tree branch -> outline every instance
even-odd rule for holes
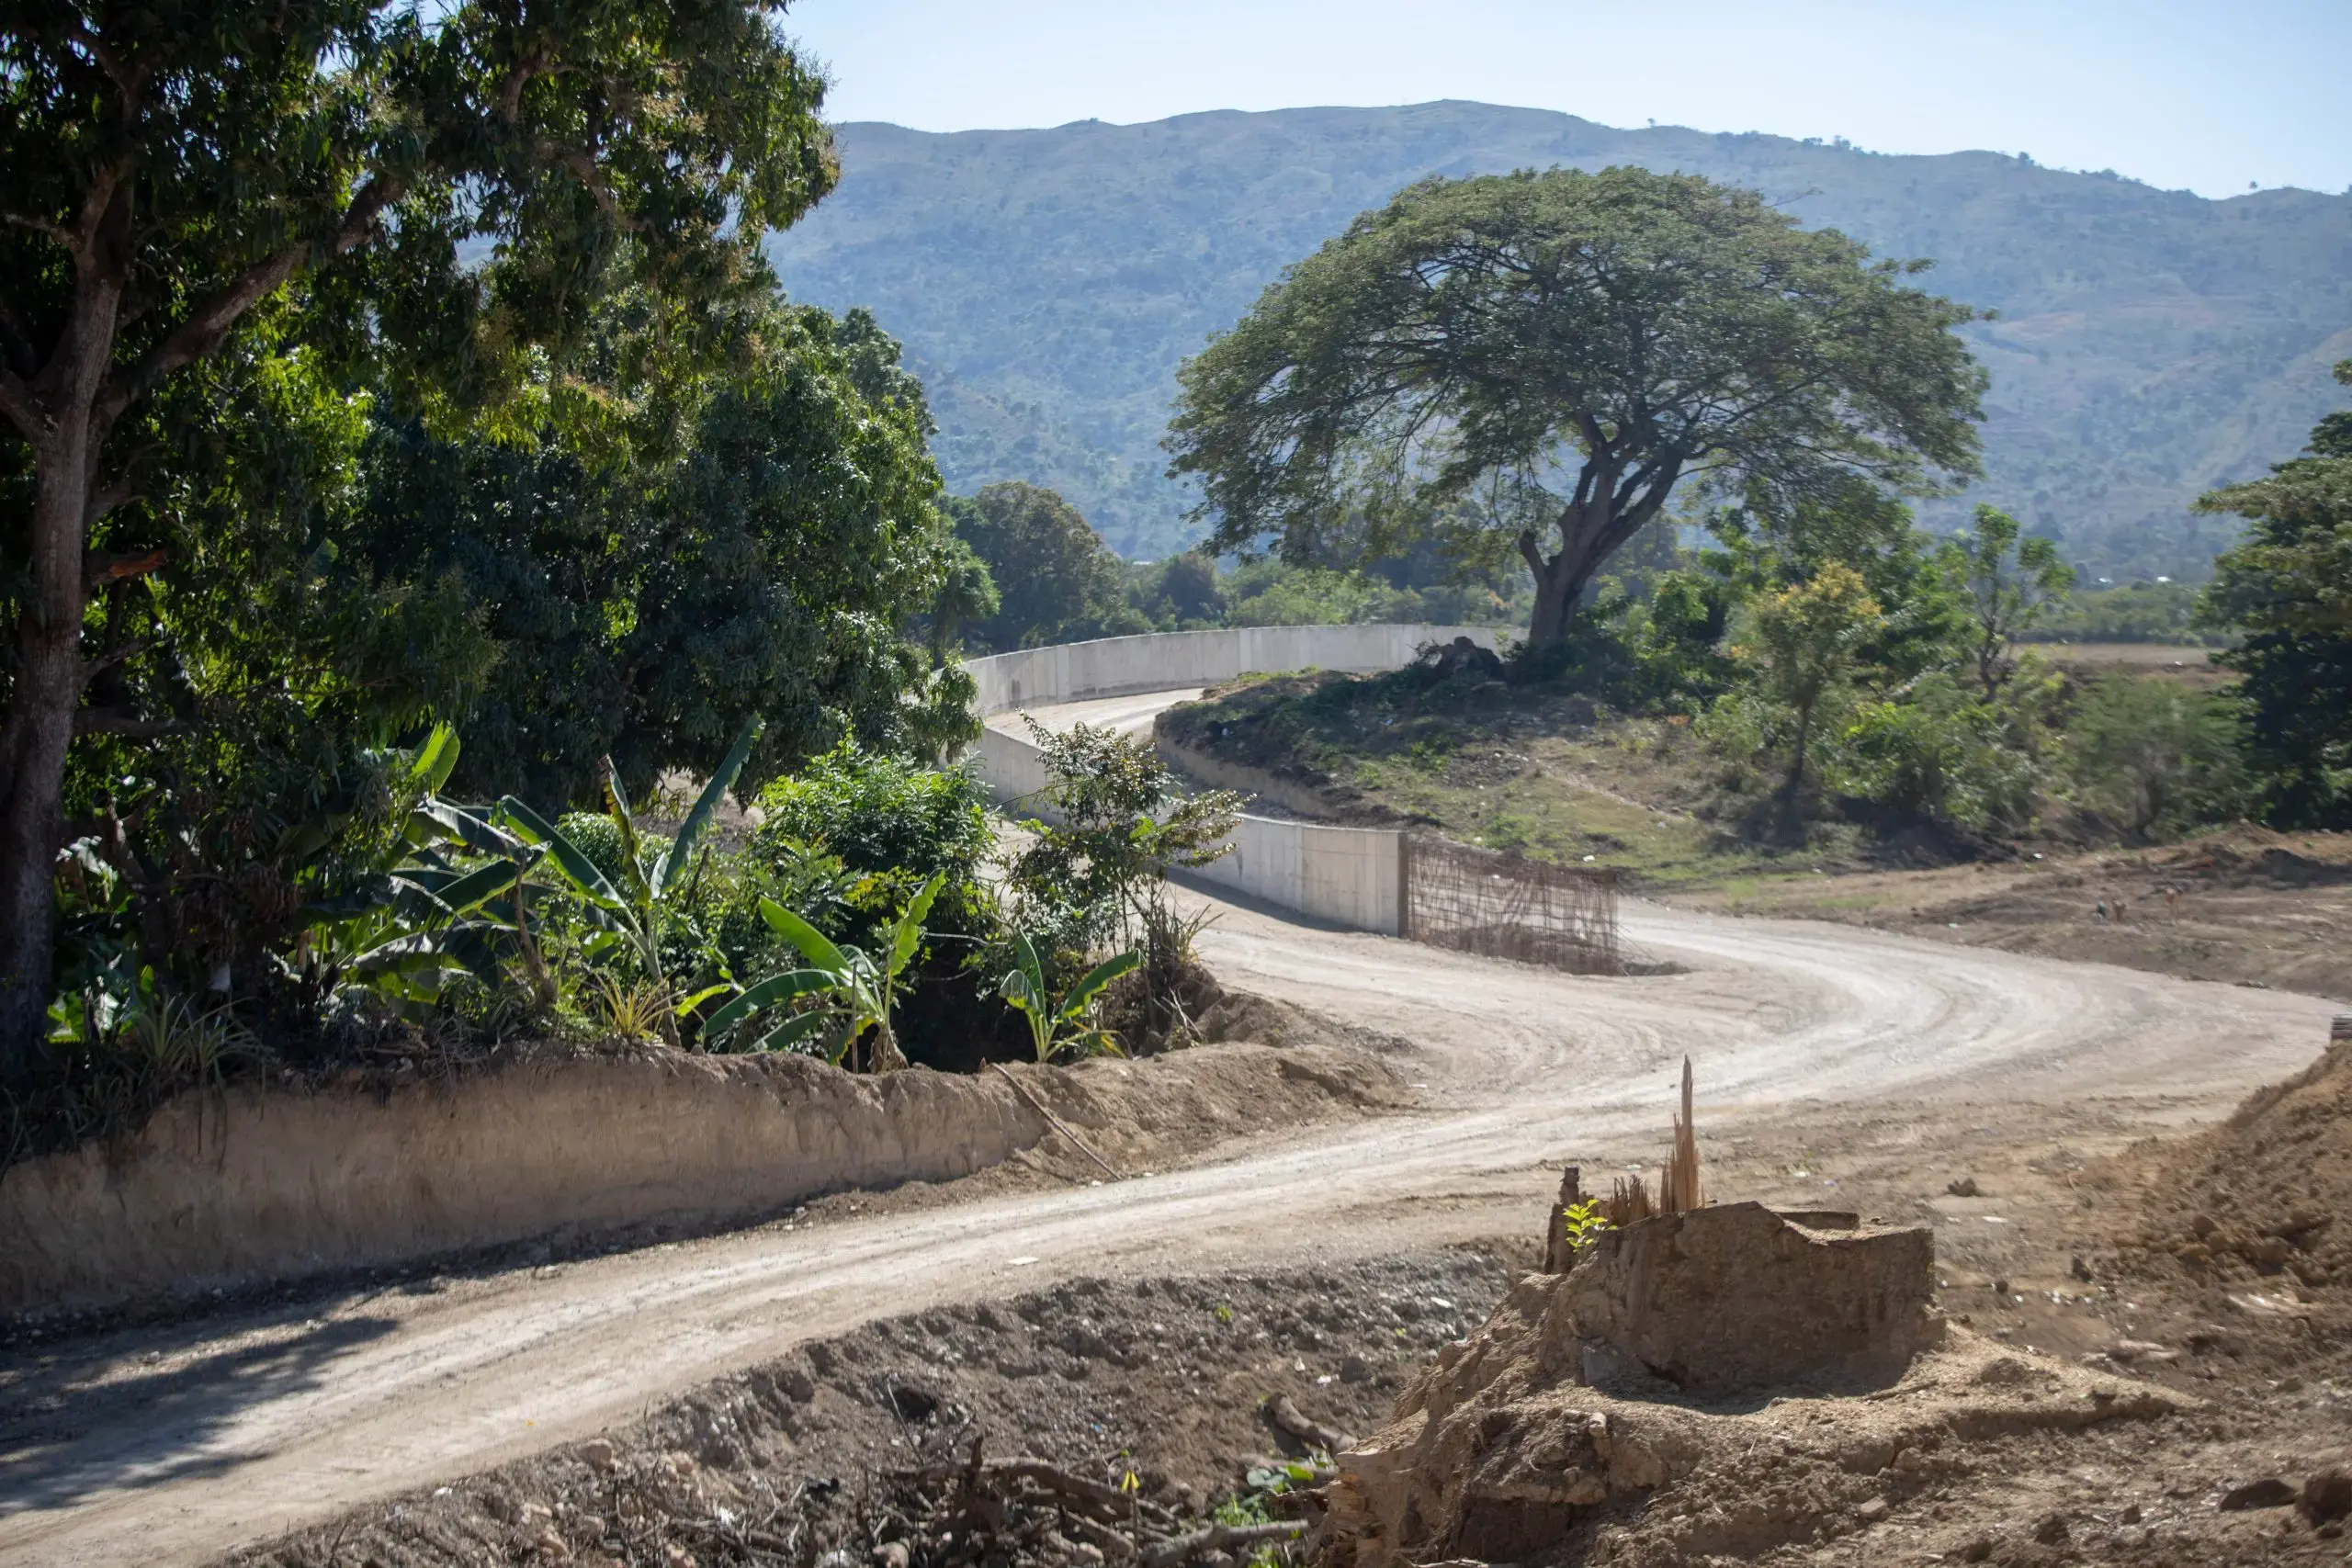
[[[135,579],[160,570],[166,562],[166,550],[160,546],[143,552],[119,553],[86,551],[84,559],[84,581],[85,592],[94,593],[109,583]]]
[[[137,364],[111,377],[99,411],[107,424],[170,374],[214,351],[252,307],[288,281],[313,252],[312,244],[289,245],[250,266],[198,307],[183,323]],[[378,175],[360,189],[332,237],[319,249],[327,258],[340,257],[365,241],[385,209],[400,199],[404,188],[400,182]]]

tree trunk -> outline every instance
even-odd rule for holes
[[[80,637],[85,595],[82,575],[83,521],[88,503],[92,439],[85,403],[60,421],[51,442],[35,447],[38,485],[31,528],[33,583],[17,626],[17,667],[5,726],[0,726],[0,1082],[22,1084],[36,1067],[44,1031],[55,943],[53,893],[56,856],[63,835],[62,781],[83,684]]]
[[[1795,741],[1791,767],[1785,784],[1785,797],[1791,804],[1794,802],[1801,789],[1807,753],[1810,729],[1816,701],[1810,698],[1799,705]]]
[[[1528,634],[1529,646],[1540,648],[1555,646],[1564,641],[1573,623],[1577,601],[1599,563],[1588,551],[1585,558],[1577,558],[1570,549],[1564,549],[1545,561],[1539,557],[1530,561],[1535,592]]]

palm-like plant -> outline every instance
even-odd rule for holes
[[[793,1014],[757,1038],[753,1049],[775,1049],[813,1036],[830,1021],[836,1024],[825,1052],[831,1061],[855,1066],[854,1050],[869,1029],[875,1033],[865,1059],[868,1071],[888,1073],[908,1065],[895,1036],[892,1016],[903,977],[924,937],[922,924],[945,882],[944,873],[933,874],[881,934],[877,952],[833,942],[808,921],[768,898],[759,900],[760,915],[807,960],[807,966],[756,983],[721,1007],[705,1022],[705,1040],[716,1043],[727,1039],[737,1027],[801,996],[821,995],[831,999],[829,1010]]]
[[[679,1044],[676,1020],[725,987],[712,987],[681,1000],[672,997],[659,946],[666,915],[688,886],[687,872],[718,804],[734,783],[765,725],[756,715],[747,724],[675,832],[645,864],[645,841],[608,758],[603,767],[607,809],[618,833],[621,850],[617,886],[574,843],[544,817],[511,795],[500,800],[492,823],[536,852],[537,863],[551,866],[605,929],[610,944],[627,947],[646,982],[670,1004],[660,1012],[659,1032],[667,1044]]]
[[[1016,931],[1012,935],[1015,966],[1002,977],[999,990],[1006,1001],[1023,1013],[1032,1033],[1035,1058],[1041,1065],[1067,1049],[1089,1055],[1124,1055],[1116,1037],[1092,1020],[1091,1010],[1099,995],[1113,980],[1140,966],[1141,953],[1132,949],[1095,966],[1070,987],[1057,1003],[1051,998],[1040,957],[1027,934]]]

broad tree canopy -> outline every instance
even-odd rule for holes
[[[302,354],[354,365],[368,358],[442,425],[545,403],[584,335],[599,292],[631,280],[667,300],[735,292],[763,231],[791,222],[830,189],[837,170],[820,110],[823,85],[778,33],[774,0],[474,0],[424,6],[376,0],[220,0],[154,4],[41,2],[14,6],[0,33],[0,474],[22,500],[0,525],[0,591],[16,621],[0,688],[0,1081],[25,1073],[42,1027],[53,942],[51,876],[65,829],[61,791],[73,739],[147,721],[85,700],[111,661],[88,613],[94,591],[164,569],[168,553],[142,530],[142,489],[190,433],[156,418],[159,400],[268,308],[303,308]]]
[[[1292,559],[1379,556],[1434,529],[1469,547],[1508,540],[1535,577],[1531,641],[1556,643],[1593,573],[1692,476],[1796,495],[1860,478],[1899,489],[1974,470],[1983,376],[1953,330],[1975,313],[1907,283],[1928,263],[1871,262],[1865,248],[1832,231],[1807,231],[1754,194],[1692,176],[1620,167],[1422,181],[1289,270],[1238,325],[1185,365],[1169,444],[1172,474],[1199,476],[1216,547],[1245,549],[1272,536]]]

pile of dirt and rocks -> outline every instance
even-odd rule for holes
[[[2120,1238],[2110,1265],[2120,1279],[2165,1289],[2175,1300],[2180,1340],[2227,1343],[2237,1356],[2305,1381],[2352,1374],[2352,1040],[2345,1040],[2295,1078],[2254,1093],[2224,1123],[2178,1143],[2142,1148],[2121,1161],[2120,1188],[2135,1195],[2143,1218]]]
[[[242,1568],[376,1563],[380,1568],[487,1563],[784,1564],[836,1568],[929,1568],[976,1561],[1098,1565],[1122,1560],[1122,1541],[1166,1554],[1208,1529],[1249,1472],[1309,1455],[1316,1441],[1375,1427],[1415,1369],[1487,1314],[1514,1271],[1491,1252],[1464,1250],[1310,1269],[1122,1281],[1078,1280],[1002,1303],[938,1309],[880,1322],[705,1387],[621,1431],[377,1506],[232,1558]],[[1188,1549],[1210,1568],[1232,1568],[1233,1556],[1202,1537]],[[984,1472],[977,1489],[964,1484],[978,1439]]]

